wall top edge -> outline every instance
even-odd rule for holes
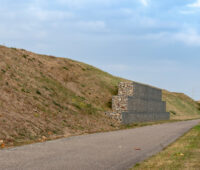
[[[123,82],[118,83],[120,84],[124,84],[122,83],[127,84],[134,84],[132,85],[136,84],[144,86],[149,87],[160,90],[165,90],[154,86],[142,83],[134,81],[124,82],[126,81]]]

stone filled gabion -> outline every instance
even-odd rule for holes
[[[112,101],[112,108],[113,112],[120,113],[123,111],[127,111],[128,110],[128,106],[127,103],[128,105],[128,100],[127,96],[113,96]]]
[[[119,82],[118,94],[117,96],[113,96],[112,101],[112,108],[113,112],[105,114],[114,119],[120,122],[125,124],[137,122],[147,121],[164,120],[168,120],[169,118],[169,113],[166,112],[166,103],[162,101],[162,90],[157,88],[156,88],[146,85],[134,82],[121,82],[120,84]]]
[[[120,82],[119,85],[118,92],[118,96],[133,96],[134,94],[134,89],[133,82]]]
[[[109,113],[108,112],[105,114],[112,118],[120,122],[122,121],[122,115],[121,113],[128,110],[128,96],[133,96],[134,89],[133,82],[120,82],[118,88],[118,94],[117,96],[113,96],[112,101],[112,108],[113,112]]]
[[[118,90],[118,94],[117,96],[113,96],[112,101],[112,109],[114,113],[116,113],[120,114],[124,111],[127,111],[128,109],[128,96],[133,96],[134,94],[134,87],[132,82],[120,82],[119,85]]]

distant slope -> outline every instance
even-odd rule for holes
[[[166,101],[167,105],[167,111],[170,112],[171,118],[172,119],[184,120],[185,119],[192,119],[200,117],[200,109],[199,104],[192,99],[186,95],[182,93],[177,93],[169,92],[165,90],[163,90],[163,100]]]
[[[108,130],[119,129],[120,125],[114,121],[105,116],[104,112],[111,110],[111,100],[112,96],[117,94],[117,87],[119,82],[127,80],[113,76],[96,68],[86,64],[68,59],[36,54],[25,50],[0,46],[0,132],[0,140],[4,140],[6,143],[15,144],[32,141],[44,138],[55,138],[61,136],[66,136]],[[193,110],[197,105],[191,99],[185,98],[173,93],[164,92],[164,99],[168,102],[167,109],[177,114],[172,114],[172,118],[179,118],[187,116],[194,115]]]

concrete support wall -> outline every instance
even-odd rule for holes
[[[142,84],[134,82],[121,82],[119,85],[118,96],[114,96],[112,101],[112,105],[113,111],[112,115],[121,122],[125,124],[133,123],[138,122],[154,121],[161,120],[168,120],[170,115],[170,114],[166,112],[166,103],[162,101],[162,90],[157,88]]]
[[[159,112],[155,113],[157,112],[147,112],[149,113],[143,112],[138,112],[140,113],[133,112],[135,113],[131,112],[123,112],[122,115],[122,123],[124,124],[128,124],[142,122],[150,122],[164,120],[169,120],[170,116],[169,118],[169,113],[163,112],[164,113]]]

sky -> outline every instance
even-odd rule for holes
[[[129,79],[135,81],[144,83],[172,91],[185,93],[196,100],[200,100],[200,79],[198,76],[200,72],[200,16],[200,0],[99,0],[4,0],[0,0],[0,44],[11,47],[23,48],[37,53],[53,55],[60,57],[65,57],[84,62],[95,66],[114,75]]]

